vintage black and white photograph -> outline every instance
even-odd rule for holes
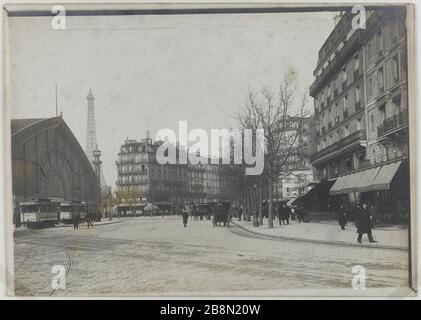
[[[5,5],[5,109],[7,128],[9,208],[7,212],[8,294],[17,297],[339,297],[414,297],[416,285],[414,203],[413,148],[414,76],[413,5],[384,3],[371,6],[344,4],[194,4],[80,5],[60,3],[47,5]]]

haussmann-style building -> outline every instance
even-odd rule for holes
[[[130,214],[142,214],[147,204],[150,203],[162,210],[173,212],[175,206],[187,201],[191,203],[206,203],[221,200],[229,201],[234,205],[239,205],[239,194],[242,169],[234,165],[201,164],[159,164],[156,159],[157,149],[164,141],[152,141],[148,134],[146,138],[141,141],[126,139],[120,149],[116,163],[118,176],[116,184],[119,203],[116,208],[118,213],[123,215]]]
[[[319,51],[318,63],[314,71],[315,80],[310,89],[310,95],[314,98],[315,136],[316,149],[311,156],[311,163],[314,169],[314,176],[316,181],[322,180],[330,182],[329,201],[331,208],[340,203],[354,204],[359,201],[367,203],[374,208],[378,219],[382,221],[395,222],[407,222],[409,211],[409,158],[407,62],[406,15],[405,8],[397,7],[367,12],[366,29],[352,27],[354,15],[349,12],[344,13]]]

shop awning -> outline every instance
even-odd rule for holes
[[[339,177],[338,178],[331,188],[329,192],[329,194],[333,195],[345,193],[347,192],[342,192],[342,190],[345,190],[345,187],[347,183],[350,178],[350,175],[348,175]]]
[[[329,195],[335,195],[356,192],[364,192],[390,189],[390,184],[398,169],[401,163],[401,161],[371,168],[347,175],[339,177],[338,178],[330,190]]]
[[[366,192],[375,190],[374,188],[373,190],[373,185],[374,181],[378,174],[381,169],[380,165],[379,167],[377,167],[361,171],[361,174],[359,178],[359,181],[356,187],[356,191],[361,192]]]
[[[373,190],[388,190],[390,189],[390,185],[400,166],[402,162],[403,161],[399,161],[382,166],[373,183]]]

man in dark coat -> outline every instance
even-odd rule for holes
[[[299,223],[304,222],[304,218],[305,214],[304,209],[301,204],[298,204],[295,210],[296,215]]]
[[[238,221],[241,221],[242,215],[243,213],[242,206],[241,206],[238,211]]]
[[[88,228],[92,227],[92,228],[94,227],[93,223],[94,219],[94,213],[92,211],[88,211],[86,218],[87,226]]]
[[[185,228],[187,225],[189,215],[191,211],[189,205],[187,204],[186,203],[183,209],[182,214],[183,224]]]
[[[73,211],[72,214],[72,221],[74,229],[78,229],[78,223],[79,225],[78,219],[77,212]]]
[[[268,205],[264,205],[263,208],[263,217],[268,218]]]
[[[338,219],[338,223],[341,227],[342,230],[345,230],[345,226],[347,223],[347,214],[343,204],[341,204],[338,209],[337,214]]]
[[[289,207],[284,203],[283,206],[282,214],[283,212],[283,214],[282,218],[283,224],[288,224],[289,226],[289,220],[291,215],[291,211]]]
[[[378,242],[373,239],[372,235],[371,222],[371,218],[370,211],[367,204],[365,202],[362,207],[358,212],[358,217],[357,215],[358,222],[357,229],[358,237],[357,239],[358,243],[361,243],[363,234],[367,234],[370,243],[373,243]]]

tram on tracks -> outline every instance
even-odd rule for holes
[[[60,202],[56,200],[50,199],[34,199],[34,200],[19,202],[20,212],[20,221],[29,228],[33,228],[53,226],[58,222],[60,215]]]
[[[60,222],[67,224],[73,223],[72,222],[73,218],[73,214],[79,214],[79,219],[81,220],[85,220],[88,212],[88,204],[85,202],[61,202],[60,207],[60,214],[59,218]]]

